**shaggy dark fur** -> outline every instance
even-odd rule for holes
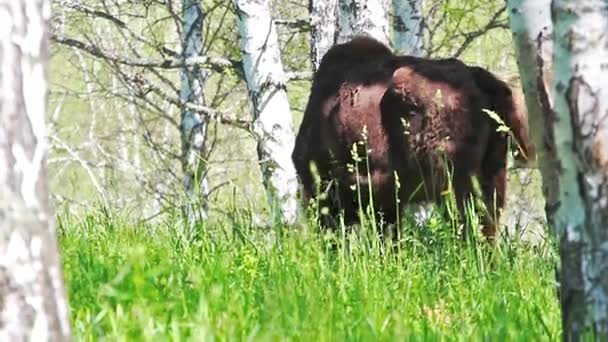
[[[479,180],[481,195],[488,211],[483,217],[485,236],[492,240],[496,233],[497,219],[504,204],[508,139],[505,133],[497,132],[498,123],[481,109],[494,110],[511,129],[522,148],[521,160],[530,155],[533,150],[528,138],[525,113],[517,109],[508,86],[483,68],[468,66],[455,59],[434,60],[407,56],[396,56],[385,46],[371,38],[359,37],[348,43],[334,46],[323,59],[313,81],[312,90],[292,156],[307,200],[314,198],[319,193],[327,194],[318,198],[320,206],[330,209],[324,219],[334,219],[342,211],[346,225],[357,222],[360,204],[364,209],[373,198],[373,207],[386,223],[394,223],[405,203],[441,200],[449,184],[447,176],[449,170],[459,211],[463,213],[465,200],[473,194],[472,175]],[[311,163],[315,165],[320,182],[316,182],[311,170]],[[324,221],[325,225],[333,226],[336,222]],[[361,191],[352,191],[356,184]]]

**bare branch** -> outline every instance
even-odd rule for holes
[[[198,113],[207,117],[211,120],[242,129],[252,133],[252,122],[247,120],[239,119],[235,114],[229,114],[201,105],[188,102],[184,103],[176,97],[157,87],[138,74],[137,76],[131,76],[127,81],[135,86],[144,97],[146,94],[151,92],[159,96],[169,102],[179,107],[184,106],[188,109]]]
[[[74,150],[55,135],[52,135],[48,137],[56,147],[64,150],[85,170],[98,194],[102,200],[104,204],[107,204],[105,192],[99,181],[97,177],[89,165],[89,163],[85,160]]]
[[[224,58],[204,56],[188,58],[184,60],[177,58],[173,58],[161,60],[139,59],[128,58],[107,51],[103,51],[99,46],[83,42],[74,38],[62,37],[56,35],[52,35],[51,39],[57,43],[82,50],[98,58],[120,64],[129,66],[150,68],[175,69],[192,66],[199,66],[210,69],[217,72],[226,72],[226,70],[232,70],[241,73],[241,62]]]
[[[308,80],[312,80],[313,74],[311,71],[289,71],[285,73],[285,76],[288,81],[297,81]]]
[[[479,30],[462,34],[465,38],[464,41],[453,56],[454,58],[458,58],[469,46],[475,39],[481,36],[494,29],[501,28],[508,29],[508,23],[505,21],[499,21],[499,17],[506,11],[506,4],[496,12],[494,14],[485,26]]]
[[[296,29],[300,31],[301,32],[310,30],[310,25],[309,20],[305,19],[297,19],[291,20],[279,19],[275,19],[274,22],[277,26],[283,26],[292,29]]]
[[[70,9],[83,13],[89,16],[98,17],[111,21],[112,23],[121,28],[126,28],[127,26],[125,22],[108,13],[109,12],[100,11],[94,8],[87,6],[76,0],[62,0],[58,3],[64,7]]]

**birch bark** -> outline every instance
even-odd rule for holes
[[[608,2],[600,0],[575,1],[553,0],[551,7],[554,30],[554,73],[554,110],[556,114],[555,136],[557,151],[560,158],[558,179],[559,185],[558,200],[554,210],[553,225],[560,242],[560,254],[562,262],[561,279],[561,297],[564,338],[570,340],[593,337],[597,340],[608,340],[608,72],[606,62],[608,58]]]
[[[56,341],[69,340],[70,332],[67,301],[65,293],[53,219],[50,211],[46,167],[47,142],[45,118],[47,108],[48,28],[51,11],[50,2],[46,0],[0,0],[0,341]]]
[[[424,49],[423,0],[392,0],[392,5],[394,13],[392,24],[393,26],[393,47],[396,53],[401,54],[406,54],[416,56],[424,56]]]
[[[556,122],[551,100],[553,43],[552,38],[552,26],[550,8],[551,0],[508,0],[507,5],[522,89],[528,114],[529,131],[534,145],[539,167],[543,176],[543,190],[547,206],[547,214],[552,213],[552,209],[558,200],[557,189],[558,154],[555,145],[555,131],[554,126]]]
[[[297,209],[297,180],[294,166],[290,157],[294,146],[294,136],[291,112],[286,91],[285,76],[281,60],[276,29],[270,13],[268,0],[235,0],[237,11],[244,71],[250,98],[253,104],[254,130],[258,138],[257,152],[264,183],[271,209],[273,220],[289,224],[295,221]]]
[[[337,29],[335,43],[343,43],[348,41],[357,35],[366,35],[376,39],[385,44],[389,45],[389,35],[388,12],[387,13],[388,4],[386,0],[338,0],[338,6]]]
[[[180,128],[181,132],[183,182],[186,198],[185,213],[190,223],[206,218],[207,213],[206,198],[208,191],[208,185],[206,177],[207,155],[207,148],[206,143],[208,122],[206,118],[195,112],[183,106],[181,116]],[[182,9],[183,30],[182,35],[182,58],[186,59],[201,56],[203,43],[202,34],[204,14],[201,5],[201,1],[195,0],[183,0]],[[181,74],[181,103],[190,103],[204,105],[204,87],[205,71],[197,64],[183,67]]]
[[[313,68],[313,72],[316,72],[324,55],[334,44],[336,30],[337,0],[310,0],[309,3],[310,16],[311,34],[311,57]]]
[[[508,0],[508,7],[523,88],[529,115],[531,132],[537,149],[538,160],[543,179],[547,218],[559,247],[561,265],[558,274],[564,340],[579,340],[592,334],[597,340],[605,340],[608,335],[608,224],[608,100],[605,100],[608,83],[605,61],[608,57],[608,39],[604,36],[608,23],[608,5],[602,0],[579,2],[559,0]],[[551,31],[553,31],[553,45],[551,41]]]

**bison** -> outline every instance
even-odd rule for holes
[[[499,126],[507,124],[521,149],[518,159],[524,161],[532,159],[533,151],[529,138],[525,113],[516,104],[508,85],[483,68],[467,65],[456,59],[433,59],[395,55],[382,43],[367,37],[357,37],[349,42],[333,46],[324,57],[313,79],[311,93],[296,140],[292,157],[306,200],[317,199],[320,208],[325,208],[323,226],[332,226],[338,214],[342,214],[346,225],[358,222],[358,210],[370,205],[386,224],[395,223],[405,204],[441,200],[451,183],[459,213],[463,214],[467,200],[477,194],[473,179],[477,179],[481,197],[487,210],[482,214],[483,233],[490,241],[495,238],[499,214],[504,204],[506,187],[506,163],[510,135]],[[493,117],[483,109],[499,114]]]

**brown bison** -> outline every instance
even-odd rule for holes
[[[487,210],[483,216],[483,234],[490,239],[495,238],[498,215],[504,204],[506,180],[506,162],[509,143],[508,133],[498,129],[500,120],[510,128],[522,151],[519,158],[531,157],[533,151],[529,141],[525,114],[516,107],[509,87],[483,68],[468,66],[456,59],[430,59],[395,55],[384,45],[368,37],[358,37],[349,42],[332,47],[324,57],[313,81],[310,97],[296,141],[292,156],[306,199],[317,199],[320,207],[330,209],[323,218],[334,219],[342,212],[346,225],[358,222],[358,209],[370,205],[386,224],[395,223],[404,204],[440,200],[451,183],[459,211],[463,213],[467,199],[475,195],[473,178],[477,179],[481,196]],[[492,118],[484,109],[497,113],[500,119]],[[324,225],[333,224],[325,219]]]

